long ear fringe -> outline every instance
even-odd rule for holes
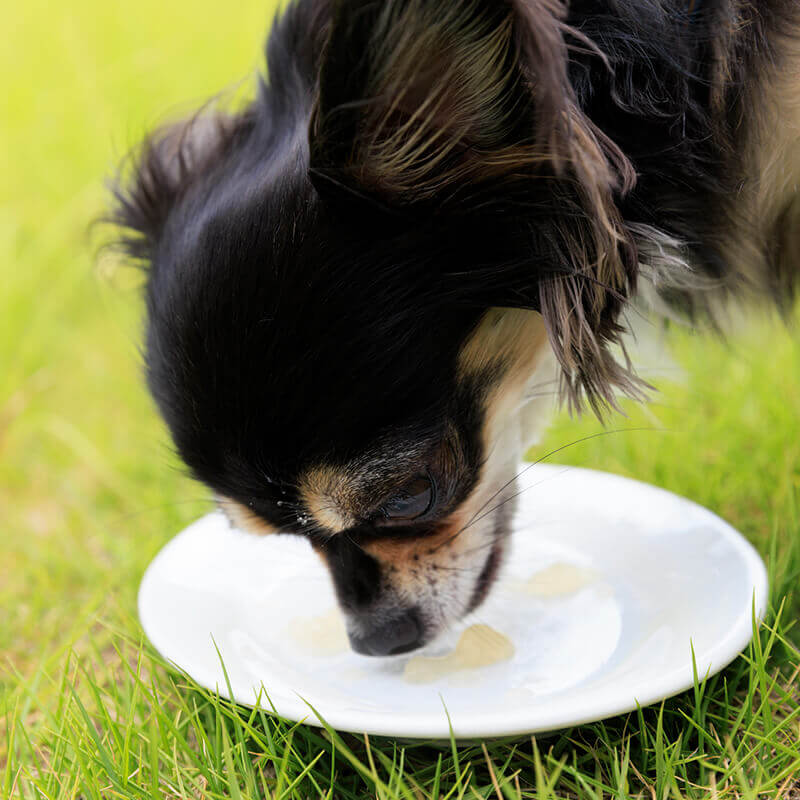
[[[635,375],[621,337],[625,330],[616,321],[624,305],[636,290],[638,263],[635,240],[625,227],[616,206],[616,197],[631,191],[637,178],[632,164],[615,143],[580,110],[567,71],[569,45],[593,52],[605,62],[605,56],[589,38],[565,24],[566,6],[561,0],[514,0],[517,17],[517,50],[537,104],[537,136],[550,154],[555,173],[573,177],[583,215],[581,224],[563,225],[558,232],[565,261],[563,274],[542,280],[539,285],[539,303],[553,351],[561,367],[561,392],[571,412],[580,412],[586,403],[601,420],[609,407],[619,411],[616,395],[620,392],[640,401],[650,386]],[[622,363],[611,352],[616,347]]]
[[[619,392],[637,401],[645,400],[652,386],[636,375],[622,339],[625,329],[616,324],[602,334],[597,334],[582,310],[579,297],[581,280],[570,277],[548,279],[542,283],[540,290],[542,306],[541,310],[551,346],[561,368],[559,394],[571,414],[582,413],[587,404],[593,413],[602,421],[609,409],[621,411],[616,397]],[[612,346],[618,350],[618,355],[611,351]]]
[[[440,4],[426,0],[408,0],[404,2],[341,2],[337,4],[310,127],[312,167],[401,206],[435,199],[437,205],[455,206],[446,199],[461,186],[478,184],[513,171],[520,163],[521,142],[509,139],[519,82],[512,59],[512,21],[509,9],[476,0],[460,0]],[[342,75],[348,64],[341,52],[364,51],[350,75]],[[535,152],[528,141],[529,158],[543,162],[546,154]]]
[[[177,196],[177,183],[187,171],[179,155],[177,170],[167,170],[163,159],[164,141],[169,135],[169,129],[160,129],[150,134],[135,152],[128,155],[113,179],[108,182],[112,198],[112,209],[104,221],[119,227],[119,233],[111,246],[119,250],[137,263],[146,264],[152,256],[152,250],[168,213]]]
[[[539,304],[554,352],[562,370],[562,392],[571,413],[582,412],[585,402],[601,420],[608,407],[619,410],[616,398],[618,391],[636,400],[643,400],[650,386],[635,375],[621,339],[626,330],[616,322],[626,303],[636,292],[639,268],[636,240],[624,224],[616,204],[616,195],[625,193],[632,187],[635,177],[632,166],[621,151],[577,110],[569,142],[572,150],[568,168],[575,174],[578,203],[582,212],[580,219],[571,219],[558,226],[559,246],[554,249],[561,254],[563,274],[542,280],[539,285]],[[618,351],[623,363],[614,358],[612,347]]]
[[[578,107],[568,73],[569,50],[577,48],[603,55],[583,34],[565,24],[566,6],[559,0],[514,0],[505,6],[480,0],[452,0],[444,5],[425,0],[340,2],[335,7],[310,125],[312,169],[404,205],[435,198],[437,205],[458,206],[465,199],[460,187],[471,185],[475,197],[486,200],[476,188],[482,184],[493,186],[532,178],[542,170],[571,177],[589,190],[627,192],[636,180],[633,168],[616,145],[587,119]],[[359,61],[346,54],[355,50],[364,51]],[[600,198],[589,198],[599,207]]]
[[[609,285],[602,286],[592,276],[578,272],[544,278],[539,284],[540,309],[552,348],[561,368],[560,394],[571,413],[581,413],[586,404],[601,421],[609,408],[620,411],[616,396],[621,393],[636,400],[644,400],[652,387],[636,375],[626,351],[623,339],[626,329],[615,320],[626,299],[626,295]],[[597,307],[591,298],[600,294],[605,295],[605,304],[614,306],[618,309],[612,312],[606,307]]]
[[[154,251],[170,211],[198,174],[209,167],[220,155],[231,138],[235,129],[234,118],[211,108],[207,105],[185,120],[158,128],[124,159],[116,174],[108,183],[112,201],[110,213],[100,221],[117,227],[120,233],[106,246],[120,251],[139,264],[146,265],[152,260]]]
[[[616,144],[589,120],[580,109],[568,74],[569,50],[589,51],[608,64],[606,56],[594,42],[576,29],[566,24],[566,4],[561,0],[513,0],[513,8],[516,16],[515,41],[518,62],[527,81],[536,107],[536,141],[544,149],[557,172],[572,171],[584,187],[597,186],[624,194],[632,188],[636,179],[634,168]]]

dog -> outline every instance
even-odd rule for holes
[[[800,6],[793,0],[342,0],[296,0],[276,18],[266,44],[266,69],[253,100],[232,111],[215,104],[149,135],[115,185],[112,218],[121,229],[116,242],[147,268],[145,355],[147,381],[180,455],[196,478],[208,485],[234,525],[260,534],[287,533],[306,537],[328,568],[355,652],[388,656],[419,648],[482,603],[494,582],[507,547],[519,458],[547,418],[539,388],[552,385],[571,409],[605,413],[621,393],[641,399],[647,390],[624,353],[625,310],[643,302],[664,315],[715,320],[727,303],[762,299],[791,310],[800,260]]]

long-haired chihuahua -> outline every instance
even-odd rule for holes
[[[800,3],[783,0],[294,0],[273,25],[256,97],[234,112],[213,105],[151,134],[116,187],[113,216],[128,254],[147,265],[145,367],[150,388],[184,462],[213,492],[234,525],[260,533],[284,532],[306,537],[329,568],[354,650],[371,655],[395,654],[419,647],[482,603],[496,576],[507,544],[519,458],[545,418],[535,387],[551,381],[570,406],[602,412],[620,392],[641,398],[643,388],[624,352],[624,309],[642,299],[694,321],[732,298],[765,297],[791,308],[800,258]]]

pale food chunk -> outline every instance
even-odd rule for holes
[[[477,624],[469,627],[462,634],[453,652],[440,657],[420,656],[413,657],[407,662],[404,671],[405,680],[412,683],[428,683],[457,672],[484,667],[509,660],[513,657],[515,649],[511,641],[503,634],[486,625]]]
[[[527,593],[543,597],[553,597],[570,594],[582,588],[596,579],[596,575],[593,570],[563,562],[557,562],[536,573],[523,584],[523,590]]]

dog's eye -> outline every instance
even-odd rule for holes
[[[419,475],[403,487],[403,489],[381,506],[380,511],[383,518],[388,521],[410,521],[423,516],[433,507],[435,496],[433,483],[429,475]]]

